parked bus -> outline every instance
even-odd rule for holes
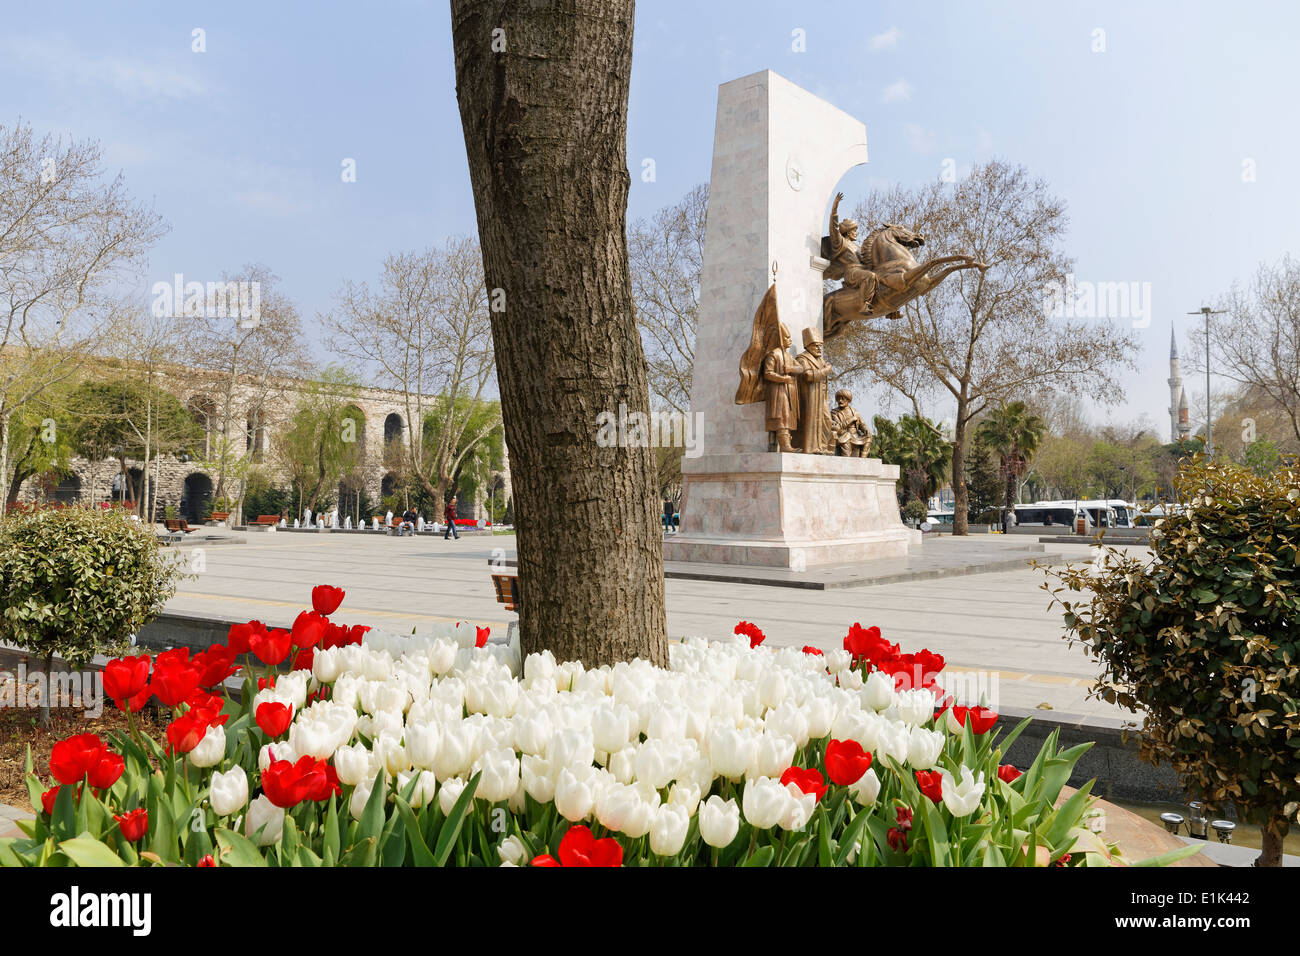
[[[1042,501],[1032,504],[1019,504],[1014,507],[1017,527],[1059,527],[1069,534],[1074,532],[1076,519],[1081,517],[1085,520],[1086,530],[1091,531],[1095,523],[1085,508],[1076,508],[1074,501]]]

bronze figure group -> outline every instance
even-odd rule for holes
[[[741,382],[735,398],[736,404],[766,403],[766,423],[771,451],[866,457],[873,437],[863,418],[852,408],[852,394],[846,388],[836,392],[833,410],[828,400],[828,381],[833,371],[823,355],[823,338],[812,328],[803,329],[803,351],[796,356],[790,355],[791,336],[778,317],[774,280],[755,313],[751,341],[740,361]],[[823,324],[827,340],[841,333],[851,320],[883,318],[899,319],[901,306],[933,289],[950,274],[964,269],[988,269],[986,264],[969,255],[945,255],[920,264],[911,251],[925,243],[923,235],[891,222],[870,231],[859,244],[859,224],[853,219],[839,220],[838,209],[844,194],[837,193],[831,209],[829,234],[821,238],[821,254],[829,263],[823,274],[825,279],[842,281],[841,288],[823,295]]]
[[[871,432],[851,404],[851,393],[843,389],[836,393],[836,408],[832,411],[828,398],[828,381],[833,371],[823,355],[823,341],[813,328],[803,329],[803,351],[795,357],[789,351],[792,341],[788,330],[778,318],[774,283],[768,290],[755,315],[751,343],[740,360],[741,383],[735,399],[737,404],[764,402],[771,450],[789,453],[834,454],[865,458],[870,446]]]

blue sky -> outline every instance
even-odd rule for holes
[[[865,121],[872,161],[843,180],[850,204],[873,186],[932,181],[948,158],[960,169],[994,156],[1024,165],[1068,203],[1072,222],[1066,242],[1080,280],[1151,282],[1153,312],[1119,417],[1164,422],[1169,321],[1178,323],[1184,352],[1191,311],[1284,252],[1300,253],[1300,124],[1296,123],[1300,5],[1280,2],[978,3],[806,3],[727,0],[641,0],[638,7],[627,152],[634,175],[628,218],[646,217],[709,176],[717,84],[768,67]],[[99,139],[135,195],[152,201],[173,228],[152,253],[150,276],[211,278],[249,262],[263,262],[281,276],[311,328],[343,278],[373,279],[386,252],[425,246],[476,228],[454,88],[446,2],[80,3],[49,1],[6,9],[0,43],[0,123],[22,118],[39,130]],[[656,181],[645,184],[637,173],[643,158],[655,159]],[[356,160],[357,182],[341,182],[341,163]],[[206,53],[191,51],[193,29],[205,30]],[[792,50],[795,29],[805,31],[806,51]],[[1253,164],[1254,182],[1242,179],[1245,162]]]

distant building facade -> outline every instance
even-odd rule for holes
[[[279,379],[271,385],[238,384],[230,390],[232,409],[226,434],[233,456],[248,455],[279,484],[288,480],[275,466],[276,439],[298,408],[300,395],[310,383],[299,379]],[[356,440],[362,447],[361,485],[373,505],[394,492],[399,482],[392,466],[391,444],[407,442],[406,399],[401,391],[365,387],[353,390],[345,405],[361,414]],[[106,501],[137,501],[143,496],[144,462],[128,458],[124,463],[116,457],[97,462],[74,457],[70,473],[54,479],[35,475],[23,483],[18,501],[53,500],[68,504],[93,504]],[[211,511],[217,476],[189,455],[162,454],[150,460],[148,478],[157,500],[156,515],[161,519],[167,507],[174,508],[177,515],[194,522]],[[226,415],[214,397],[211,374],[199,369],[172,368],[162,375],[162,388],[180,401],[203,430],[203,447],[196,450],[204,458],[215,456]],[[478,488],[473,500],[457,501],[461,517],[485,517],[491,487]],[[510,500],[511,488],[508,463],[492,476],[498,501]],[[326,489],[339,503],[340,514],[348,513],[343,503],[348,488]]]

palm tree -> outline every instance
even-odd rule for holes
[[[871,451],[886,463],[899,465],[907,496],[927,503],[947,478],[951,462],[951,446],[934,424],[924,417],[903,415],[896,424],[878,416],[874,420],[876,434]]]
[[[975,438],[999,456],[1000,469],[1006,480],[1005,506],[1009,509],[1015,505],[1017,479],[1028,471],[1029,462],[1037,452],[1046,434],[1047,426],[1041,418],[1030,411],[1024,401],[1015,401],[995,409],[977,426]]]

